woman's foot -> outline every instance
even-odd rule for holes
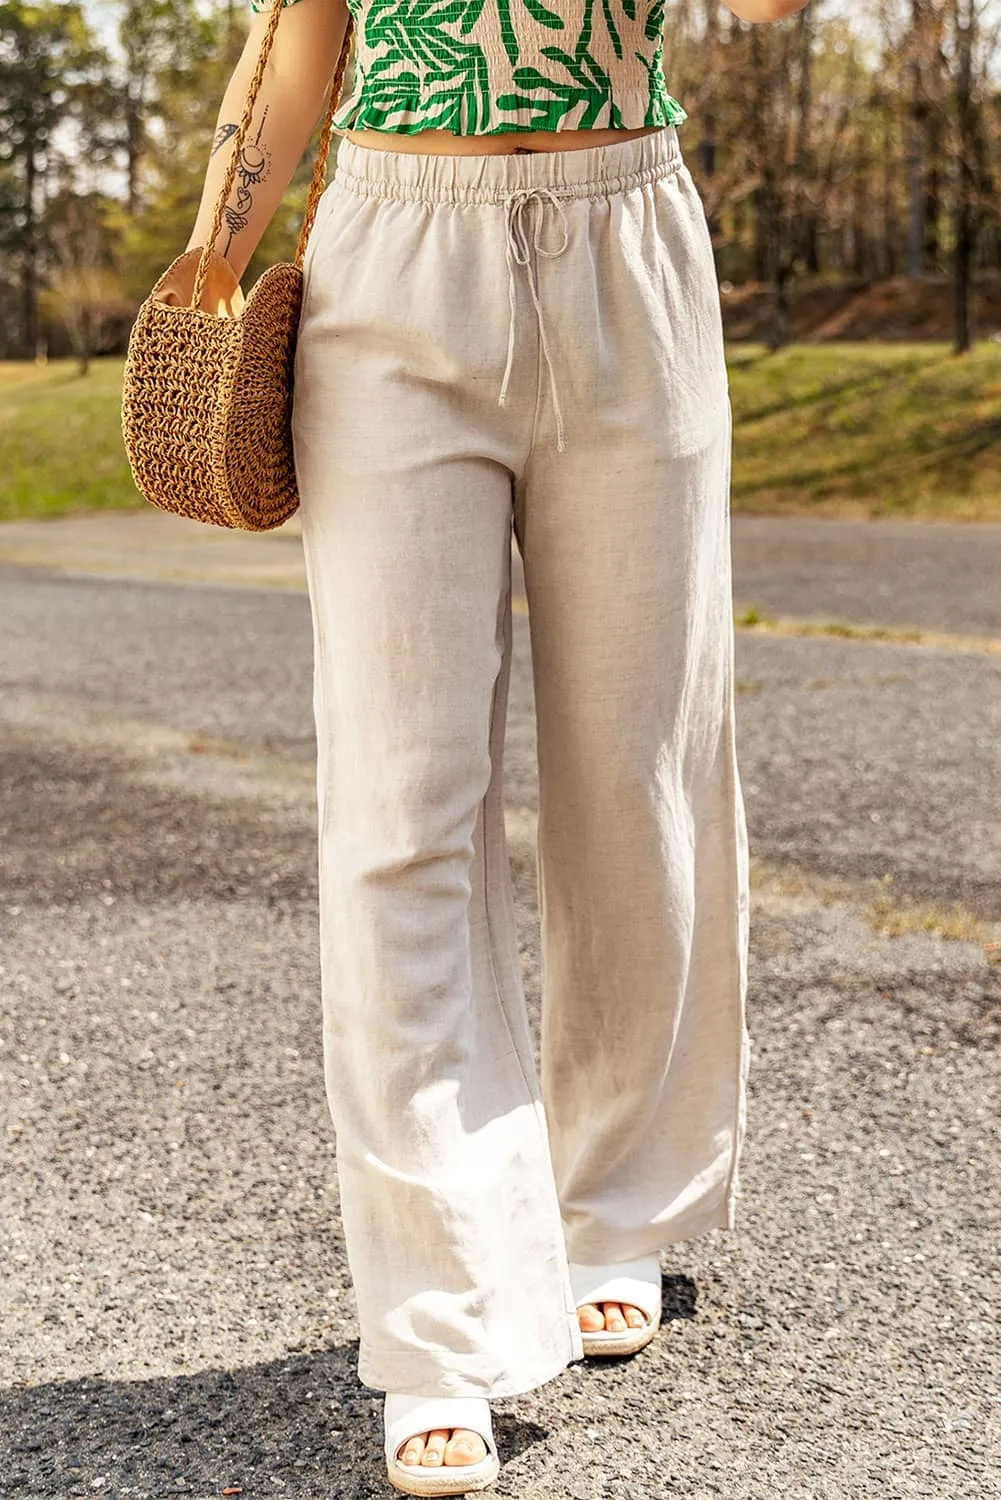
[[[655,1337],[662,1315],[660,1254],[652,1254],[629,1262],[591,1266],[570,1262],[570,1275],[585,1357],[620,1357],[634,1355]]]
[[[453,1429],[440,1429],[409,1438],[399,1451],[399,1461],[409,1466],[439,1467],[451,1465],[458,1466],[478,1463],[486,1457],[487,1449],[482,1437],[477,1433],[467,1429],[457,1428]]]
[[[414,1496],[443,1497],[482,1491],[492,1485],[499,1473],[499,1458],[493,1434],[489,1403],[485,1398],[427,1397],[387,1393],[384,1404],[384,1445],[388,1478],[395,1489]]]

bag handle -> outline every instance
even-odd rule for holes
[[[194,309],[199,306],[213,248],[220,230],[226,202],[234,182],[243,146],[252,121],[253,113],[271,51],[282,9],[282,0],[274,1],[254,73],[249,84],[243,114],[234,137],[234,145],[226,176],[217,200],[211,227],[200,256],[194,283],[191,305]],[[333,79],[322,128],[304,216],[297,243],[294,264],[301,269],[306,246],[313,223],[319,198],[324,188],[333,117],[337,109],[354,33],[353,18],[349,9],[348,21]]]

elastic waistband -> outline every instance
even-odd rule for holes
[[[547,188],[565,197],[599,199],[652,181],[678,170],[683,160],[675,126],[664,126],[651,134],[595,147],[526,153],[463,155],[405,152],[364,147],[343,136],[337,148],[335,179],[342,186],[363,195],[429,203],[455,202],[478,203],[504,202],[512,193]]]

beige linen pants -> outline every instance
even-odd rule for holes
[[[747,841],[735,749],[729,514],[730,414],[717,284],[704,212],[672,128],[630,141],[554,154],[443,156],[366,149],[344,139],[308,245],[297,357],[293,432],[314,639],[322,988],[327,1091],[335,1129],[344,1228],[360,1323],[359,1378],[374,1389],[429,1395],[513,1395],[541,1385],[582,1354],[567,1265],[629,1261],[734,1220],[749,1051],[744,1015],[748,929]],[[538,835],[544,1002],[541,1077],[537,1076],[524,1000],[503,818],[502,754],[511,659],[511,526],[524,561],[537,709],[540,805]]]

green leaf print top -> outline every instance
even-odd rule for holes
[[[540,130],[655,127],[681,124],[687,117],[682,105],[668,94],[662,67],[666,0],[436,0],[347,0],[355,26],[352,88],[340,103],[334,122],[335,129],[375,129],[410,134],[433,128],[464,135]],[[248,0],[252,11],[270,9],[269,0]]]

